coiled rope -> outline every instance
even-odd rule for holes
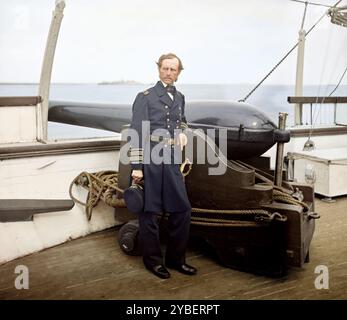
[[[119,192],[121,195],[125,191],[118,187],[118,171],[99,171],[101,172],[93,173],[83,172],[76,177],[70,184],[69,192],[71,199],[80,204],[84,206],[88,220],[90,220],[92,215],[93,208],[102,200],[108,205],[114,207],[126,207],[123,199],[119,197]],[[79,185],[88,190],[86,202],[82,202],[73,195],[72,191],[74,184]]]

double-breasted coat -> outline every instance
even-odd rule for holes
[[[179,147],[169,143],[169,138],[174,139],[181,131],[187,127],[185,115],[185,102],[183,94],[177,91],[173,95],[173,100],[169,95],[162,82],[158,81],[156,85],[143,92],[139,93],[134,101],[131,128],[136,130],[139,138],[138,145],[131,144],[131,165],[133,170],[143,170],[144,180],[144,211],[153,212],[185,212],[191,210],[182,174],[181,175],[177,152]],[[155,159],[156,153],[162,157],[160,163]],[[158,137],[159,141],[153,141],[153,137]],[[160,152],[154,152],[160,149]]]

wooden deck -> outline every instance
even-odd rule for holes
[[[117,229],[110,229],[21,258],[0,266],[0,300],[9,299],[154,299],[347,299],[347,197],[343,197],[330,204],[317,199],[316,208],[322,218],[316,221],[316,230],[310,250],[310,261],[301,269],[291,268],[285,278],[276,279],[259,276],[222,267],[211,257],[195,246],[190,247],[187,256],[187,262],[198,268],[198,275],[190,277],[173,271],[170,279],[162,280],[149,273],[143,266],[141,257],[134,257],[123,254],[116,242]],[[29,289],[16,290],[14,284],[17,275],[14,271],[17,265],[26,265],[29,269]],[[317,265],[326,265],[329,271],[329,289],[315,289],[314,282],[317,275],[314,271]]]

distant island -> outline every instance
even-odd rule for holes
[[[98,83],[98,85],[140,85],[143,83],[132,80],[120,80],[118,81],[103,81]]]

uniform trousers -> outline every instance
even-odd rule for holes
[[[189,237],[191,211],[177,212],[173,212],[169,214],[168,223],[168,241],[165,256],[165,262],[177,264],[181,264],[185,263],[185,253]],[[144,265],[149,268],[153,267],[157,265],[164,264],[162,252],[160,246],[159,231],[158,214],[153,212],[143,212],[139,214],[140,233],[139,233]]]

